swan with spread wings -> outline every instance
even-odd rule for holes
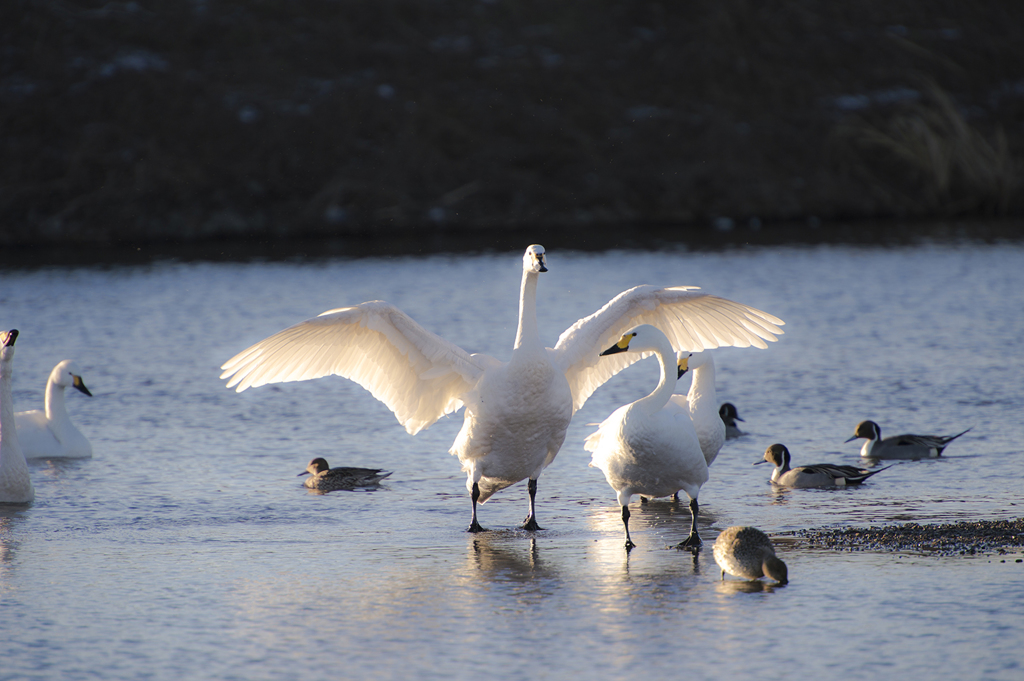
[[[481,531],[476,508],[500,490],[528,478],[529,513],[521,528],[538,531],[535,509],[537,478],[557,455],[572,416],[601,384],[648,353],[625,353],[602,359],[599,353],[629,329],[646,322],[662,328],[675,348],[693,351],[722,346],[763,347],[782,333],[782,321],[753,307],[710,295],[688,286],[666,288],[640,286],[624,291],[595,313],[576,322],[562,334],[554,348],[544,348],[537,328],[536,293],[540,273],[547,272],[545,248],[532,244],[524,254],[517,335],[510,359],[506,363],[488,355],[469,353],[422,327],[400,309],[380,300],[328,311],[264,339],[224,363],[222,376],[238,393],[250,387],[338,375],[355,381],[390,408],[409,434],[415,434],[444,416],[465,406],[464,424],[449,451],[461,460],[472,502],[471,532]]]

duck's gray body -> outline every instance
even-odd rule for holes
[[[322,458],[316,458],[311,461],[306,470],[297,475],[312,475],[303,482],[304,486],[310,489],[321,491],[329,491],[347,489],[354,489],[378,485],[380,481],[393,474],[384,470],[353,467],[343,467],[329,468],[326,460]]]
[[[853,435],[846,442],[861,438],[867,439],[861,449],[861,456],[865,458],[882,459],[916,460],[939,457],[947,446],[954,440],[971,430],[970,428],[952,436],[902,434],[882,439],[879,424],[869,420],[858,424]]]
[[[747,526],[733,526],[722,532],[717,539],[713,548],[714,559],[721,569],[723,580],[726,573],[751,580],[766,576],[781,583],[788,583],[788,572],[786,564],[776,557],[772,543],[768,536],[756,528]]]
[[[860,484],[868,478],[885,469],[869,470],[846,465],[820,464],[802,466],[790,468],[791,456],[789,450],[783,444],[773,444],[767,448],[763,460],[756,463],[769,462],[776,466],[771,478],[773,483],[783,486],[797,488],[828,487]]]

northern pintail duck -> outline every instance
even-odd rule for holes
[[[306,470],[297,475],[301,476],[311,474],[303,483],[307,488],[324,492],[345,489],[353,489],[378,485],[380,481],[393,474],[379,469],[373,469],[353,467],[342,467],[330,468],[327,461],[321,456],[310,461]]]
[[[838,486],[859,484],[885,468],[872,471],[847,465],[815,464],[790,468],[791,456],[789,451],[783,444],[773,444],[766,449],[763,460],[755,463],[755,465],[767,462],[771,463],[776,467],[771,476],[771,481],[776,484],[789,487],[800,488]]]
[[[27,503],[34,500],[34,490],[26,461],[21,449],[15,424],[12,389],[14,347],[19,331],[13,329],[9,331],[0,331],[0,503]]]
[[[879,425],[875,421],[865,420],[857,425],[854,435],[844,442],[850,442],[859,438],[867,439],[861,449],[861,456],[865,458],[882,459],[907,459],[914,460],[939,457],[950,442],[971,430],[970,428],[953,436],[945,436],[902,434],[882,439]]]
[[[586,438],[585,449],[592,452],[592,466],[602,470],[608,483],[616,492],[625,531],[625,545],[627,552],[635,546],[629,535],[628,522],[630,515],[628,504],[634,494],[658,497],[673,495],[681,489],[690,497],[691,523],[690,534],[677,548],[698,549],[701,545],[696,520],[699,511],[698,496],[701,487],[708,479],[708,467],[688,411],[670,400],[678,375],[676,356],[669,340],[662,331],[651,325],[640,325],[626,332],[617,343],[600,354],[604,356],[627,352],[653,352],[658,359],[661,370],[659,384],[651,394],[617,409],[599,425],[598,430]]]
[[[91,444],[70,420],[65,404],[65,388],[71,387],[88,396],[92,396],[82,378],[81,372],[72,360],[63,360],[54,367],[47,381],[44,405],[44,410],[32,410],[15,413],[15,420],[21,446],[26,458],[90,458],[93,453]]]
[[[751,580],[766,576],[782,584],[788,583],[788,572],[786,564],[775,555],[774,548],[768,536],[757,528],[746,526],[733,526],[723,531],[718,537],[713,548],[714,559],[722,571],[722,580],[727,572],[732,575]]]
[[[719,415],[725,426],[726,439],[734,439],[746,434],[736,425],[736,421],[745,421],[738,414],[736,407],[731,403],[727,402],[722,404],[719,410]]]

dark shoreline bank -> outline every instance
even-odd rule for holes
[[[981,554],[1009,555],[1024,546],[1024,517],[1012,520],[990,521],[965,521],[953,523],[933,524],[903,523],[891,526],[872,526],[867,528],[823,529],[802,530],[782,535],[796,537],[814,548],[823,548],[841,551],[874,551],[907,552],[938,556],[971,556]],[[1024,562],[1024,558],[1017,558],[1016,563]]]

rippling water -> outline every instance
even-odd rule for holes
[[[461,424],[461,414],[410,438],[386,408],[349,381],[333,378],[233,393],[218,380],[219,364],[254,341],[326,309],[378,298],[395,303],[427,327],[468,350],[507,359],[516,330],[520,253],[246,264],[168,263],[134,267],[51,269],[0,272],[0,327],[19,329],[14,392],[17,409],[41,408],[47,373],[60,359],[77,358],[94,397],[68,394],[69,411],[96,450],[93,460],[32,462],[36,503],[0,509],[0,679],[361,678],[494,676],[511,679],[686,673],[697,678],[875,678],[932,671],[948,678],[1019,679],[1024,658],[1024,566],[1013,556],[945,557],[823,551],[784,537],[778,544],[793,581],[784,588],[720,579],[709,548],[719,529],[751,523],[771,533],[813,527],[1020,517],[1024,375],[1019,348],[1024,306],[1024,248],[1003,245],[895,249],[774,248],[718,253],[550,252],[539,290],[541,337],[552,346],[563,329],[635,283],[688,284],[768,310],[787,321],[785,337],[767,349],[716,350],[719,400],[737,403],[750,435],[726,444],[700,497],[705,550],[697,557],[667,548],[687,536],[689,511],[661,500],[635,507],[630,527],[638,548],[626,557],[615,497],[582,448],[583,437],[614,408],[649,392],[657,378],[653,359],[637,364],[600,389],[575,417],[559,457],[539,480],[537,536],[513,529],[527,513],[525,484],[501,492],[479,512],[488,534],[468,535],[469,503],[457,460],[445,453]],[[771,442],[787,443],[796,462],[858,462],[859,443],[842,444],[865,417],[880,422],[884,433],[970,431],[936,461],[901,464],[855,489],[773,493],[764,467],[751,468]],[[395,471],[379,491],[309,494],[296,476],[313,457]]]

